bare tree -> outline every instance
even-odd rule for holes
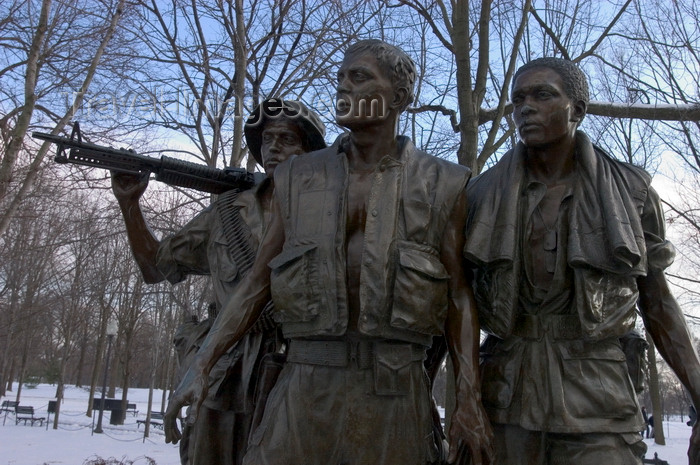
[[[364,9],[363,2],[355,1],[346,6],[335,2],[289,1],[274,2],[237,0],[229,2],[176,2],[166,5],[156,1],[143,2],[141,13],[142,56],[124,58],[138,60],[142,67],[124,80],[131,86],[123,101],[129,105],[124,123],[130,128],[161,128],[163,134],[184,136],[187,142],[171,148],[212,166],[240,166],[246,154],[243,138],[243,126],[246,116],[261,99],[271,95],[296,98],[316,98],[310,92],[316,79],[327,78],[339,52],[354,35],[353,31],[367,23],[372,15],[357,21],[348,20],[353,5]],[[132,104],[140,101],[154,102],[140,110]],[[249,170],[255,167],[254,161],[249,161]],[[336,33],[347,28],[344,34]]]
[[[27,203],[22,215],[5,236],[0,238],[0,253],[2,257],[0,261],[0,327],[4,330],[0,339],[3,348],[0,352],[0,392],[4,394],[11,365],[14,359],[18,378],[23,379],[27,366],[36,355],[36,345],[40,336],[42,316],[48,312],[48,299],[44,296],[48,281],[52,278],[52,269],[57,251],[60,246],[63,224],[57,209],[46,201],[56,191],[52,189],[44,189],[45,196],[36,196]]]
[[[62,85],[73,83],[84,92],[91,84],[99,63],[123,13],[125,1],[119,0],[117,4],[95,2],[90,10],[76,0],[57,2],[53,7],[51,0],[45,0],[40,3],[38,22],[34,23],[36,2],[29,0],[22,2],[16,1],[1,10],[0,27],[4,28],[4,38],[0,42],[4,53],[4,69],[0,71],[2,82],[2,105],[6,110],[0,121],[0,134],[3,140],[0,167],[0,204],[4,204],[0,219],[0,235],[4,234],[9,224],[31,189],[50,144],[44,144],[33,157],[18,182],[13,182],[13,176],[17,176],[17,162],[20,152],[25,149],[25,140],[36,109],[42,109],[43,116],[54,125],[53,134],[59,133],[72,117],[74,106],[69,106],[62,115],[54,113],[46,103],[57,97]],[[23,82],[23,92],[14,94],[19,82]],[[83,95],[79,92],[74,103],[80,103]],[[15,95],[22,95],[24,100],[17,100]]]
[[[589,74],[593,95],[584,129],[613,155],[655,170],[660,152],[672,151],[682,156],[689,173],[700,173],[697,78],[700,73],[698,54],[698,6],[692,0],[613,0],[604,5],[592,0],[544,0],[517,2],[498,0],[351,0],[347,2],[249,0],[172,2],[103,0],[99,2],[10,0],[0,5],[0,337],[0,392],[15,377],[64,373],[62,378],[80,381],[84,374],[66,367],[91,364],[90,383],[94,391],[105,346],[104,326],[110,314],[119,315],[124,326],[117,340],[115,383],[146,386],[157,367],[154,384],[166,389],[174,371],[170,339],[183,315],[204,312],[210,293],[206,281],[193,279],[177,286],[143,287],[131,264],[104,172],[58,168],[44,162],[49,146],[39,147],[26,136],[33,127],[60,132],[70,118],[80,118],[87,133],[97,139],[128,144],[145,153],[169,150],[212,166],[241,166],[247,158],[242,132],[244,117],[262,99],[271,95],[303,99],[331,122],[335,95],[334,73],[347,45],[358,38],[377,37],[405,48],[419,65],[416,101],[400,128],[428,152],[458,161],[479,173],[515,142],[508,98],[514,70],[525,61],[547,54],[575,59]],[[671,277],[676,285],[687,287],[690,300],[700,265],[698,185],[684,182],[684,195],[667,200],[668,219],[684,226],[678,257],[690,264]],[[152,185],[143,200],[145,214],[158,236],[172,232],[211,200],[200,194]],[[56,223],[49,208],[79,210],[95,214],[92,229],[73,214]],[[158,357],[142,363],[140,354],[153,350],[160,343]],[[44,348],[47,363],[40,362],[37,346]],[[340,131],[329,124],[330,137]]]

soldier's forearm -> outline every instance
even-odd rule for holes
[[[156,261],[156,256],[160,243],[147,225],[138,201],[128,200],[119,200],[119,205],[125,222],[127,235],[133,255],[141,271],[146,283],[152,284],[160,282],[165,278],[157,268]]]
[[[693,345],[693,341],[680,307],[668,288],[665,277],[661,271],[650,271],[647,276],[639,279],[640,293],[640,300],[639,304],[646,327],[660,353],[674,371],[683,385],[688,389],[693,401],[696,406],[700,405],[700,360]]]
[[[651,316],[647,327],[659,352],[678,377],[681,382],[688,390],[695,406],[700,406],[700,361],[693,346],[692,339],[682,316],[679,310],[675,316],[665,316],[662,323],[656,322]]]
[[[456,389],[460,398],[460,392],[469,399],[473,394],[480,398],[480,382],[478,366],[479,334],[479,328],[473,300],[470,293],[466,290],[457,292],[452,296],[454,305],[448,315],[446,333],[448,346],[455,373]]]
[[[232,346],[242,338],[258,319],[265,305],[269,300],[269,279],[260,278],[256,279],[251,272],[239,285],[223,309],[218,315],[196,355],[196,363],[199,368],[209,371],[220,357]]]

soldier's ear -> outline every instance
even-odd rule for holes
[[[587,104],[583,100],[579,100],[574,102],[573,106],[574,110],[572,114],[571,121],[573,122],[580,123],[586,115],[587,109]]]
[[[410,102],[408,102],[409,96],[408,89],[401,87],[394,91],[394,98],[390,105],[394,108],[403,109],[407,107]]]

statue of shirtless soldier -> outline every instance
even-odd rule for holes
[[[396,135],[399,115],[412,101],[416,65],[402,50],[378,40],[363,40],[349,47],[338,72],[336,122],[350,131],[329,148],[287,160],[276,168],[273,214],[255,264],[219,316],[186,375],[172,396],[165,419],[166,441],[177,442],[181,436],[174,420],[183,405],[193,404],[188,421],[192,421],[207,391],[207,374],[219,356],[243,336],[255,322],[268,298],[274,300],[274,317],[288,342],[287,361],[269,397],[261,423],[252,434],[244,465],[424,465],[436,462],[438,450],[432,433],[431,396],[422,361],[434,335],[445,334],[455,369],[457,403],[448,434],[450,445],[448,462],[479,465],[491,462],[490,427],[480,402],[478,366],[479,327],[473,297],[462,256],[466,210],[465,188],[470,172],[465,168],[418,151],[408,138]]]

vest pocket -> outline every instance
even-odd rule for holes
[[[395,328],[410,330],[423,334],[438,335],[443,333],[448,303],[447,297],[448,289],[448,275],[444,266],[435,254],[414,248],[407,248],[399,245],[399,264],[397,268],[394,286],[393,301],[390,320],[390,325]]]
[[[574,274],[576,294],[576,304],[581,322],[582,331],[587,338],[597,340],[618,336],[634,328],[636,316],[635,307],[639,295],[635,277],[594,270],[576,268]]]
[[[317,247],[314,243],[287,249],[271,260],[268,265],[271,269],[271,293],[275,308],[273,319],[278,323],[307,322],[311,321],[318,317],[320,297],[319,287],[318,254]]]
[[[629,377],[625,354],[622,350],[617,339],[592,342],[574,341],[559,344],[562,358],[562,391],[566,393],[566,410],[573,418],[591,418],[595,417],[621,419],[627,418],[635,414],[639,408],[635,401],[636,397]]]
[[[518,344],[518,338],[503,340],[490,336],[482,346],[482,351],[480,365],[482,401],[487,408],[500,409],[508,408],[513,401],[513,397],[519,381],[523,359],[524,348],[522,344]],[[485,347],[490,343],[496,343],[490,348]]]

